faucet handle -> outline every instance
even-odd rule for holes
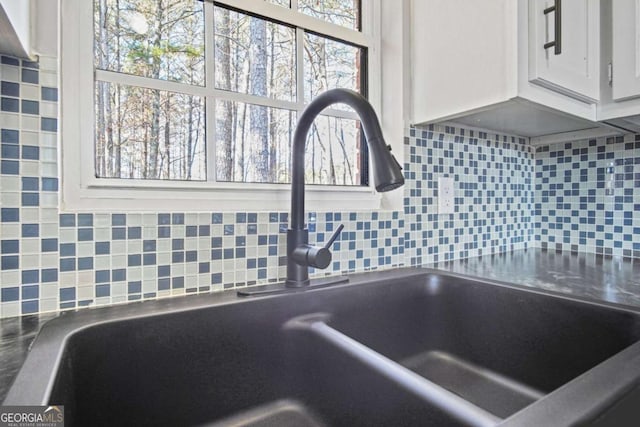
[[[300,265],[309,266],[320,269],[324,269],[328,267],[332,259],[332,255],[330,249],[332,245],[344,227],[342,223],[335,231],[324,247],[313,246],[306,244],[301,245],[295,248],[291,255],[294,261]]]
[[[342,224],[340,224],[328,241],[325,245],[324,248],[328,250],[329,250],[345,226]]]

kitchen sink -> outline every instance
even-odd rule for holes
[[[283,295],[241,299],[230,292],[67,313],[44,325],[3,404],[64,404],[67,425],[188,425],[217,426],[488,425],[522,426],[594,424],[615,418],[616,410],[630,406],[627,401],[640,393],[640,310],[429,270],[406,269],[353,275],[349,284]]]

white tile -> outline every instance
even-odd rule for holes
[[[109,257],[101,256],[99,256],[94,258],[94,268],[97,270],[101,270],[110,269],[111,263]]]
[[[39,254],[27,254],[23,253],[20,257],[20,265],[22,269],[36,269],[40,267],[40,258]]]
[[[2,80],[7,81],[20,83],[21,81],[20,67],[4,64],[0,65],[0,73]]]
[[[40,206],[44,208],[50,208],[57,207],[58,205],[59,197],[58,199],[58,194],[54,192],[41,192],[40,195]]]
[[[32,131],[36,132],[40,130],[40,117],[35,117],[28,115],[24,115],[23,113],[22,117],[20,130],[25,131],[23,130]]]
[[[45,147],[41,147],[40,150],[40,160],[44,162],[56,162],[57,160],[57,149],[53,148]]]
[[[118,254],[125,254],[127,246],[126,245],[126,241],[122,240],[118,240],[116,241],[111,241],[110,246],[111,254],[117,255]]]
[[[40,115],[46,117],[57,117],[58,115],[58,105],[56,102],[42,101],[40,103]]]
[[[42,147],[58,148],[58,135],[54,133],[47,132],[43,132],[39,134],[39,145]]]
[[[42,253],[40,259],[40,267],[43,268],[57,268],[59,263],[59,257],[58,253]]]
[[[111,265],[112,269],[116,269],[125,268],[127,267],[128,257],[125,255],[112,255],[111,258]]]
[[[184,276],[185,272],[185,265],[180,263],[176,263],[171,265],[171,276],[173,277]]]
[[[2,112],[0,115],[0,127],[8,129],[20,129],[20,119],[19,114],[15,113]]]
[[[0,191],[5,192],[17,192],[21,191],[21,178],[18,176],[4,175],[0,180]]]
[[[94,240],[97,241],[107,241],[111,240],[111,228],[108,228],[103,227],[99,228],[94,228]]]
[[[146,240],[152,240],[157,238],[157,227],[155,226],[144,226],[142,229],[142,238]]]
[[[20,171],[23,176],[36,176],[40,175],[40,171],[39,162],[35,161],[27,160],[23,160],[21,163],[21,169]]]
[[[29,238],[27,239],[22,239],[20,246],[21,253],[28,254],[39,254],[41,249],[40,244],[40,238]]]
[[[33,100],[38,101],[40,100],[40,87],[35,85],[26,84],[22,84],[20,90],[20,95],[21,99]],[[39,105],[42,106],[42,104]]]
[[[0,201],[2,206],[7,207],[11,206],[12,207],[17,207],[21,205],[21,198],[20,193],[12,192],[4,192],[4,190],[0,196]]]
[[[24,223],[34,223],[39,222],[40,216],[40,212],[39,208],[35,207],[23,207],[21,211],[21,222]]]
[[[54,72],[49,72],[42,70],[40,72],[40,84],[41,86],[50,87],[57,87],[57,74]]]
[[[162,265],[171,264],[171,261],[172,257],[170,252],[162,252],[157,254],[157,260],[156,260],[158,265]]]
[[[20,302],[15,302],[6,302],[0,303],[2,316],[4,318],[20,316],[21,312]]]
[[[0,272],[0,287],[5,288],[19,286],[21,282],[21,274],[19,270],[7,270]]]
[[[128,253],[133,254],[137,254],[142,252],[142,247],[143,245],[142,240],[137,239],[135,240],[128,240],[127,243],[127,249]]]

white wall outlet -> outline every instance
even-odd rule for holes
[[[455,209],[454,186],[454,181],[452,177],[439,177],[438,182],[438,214],[450,214],[454,213]]]

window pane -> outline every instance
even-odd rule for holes
[[[306,182],[312,184],[355,185],[361,185],[361,170],[360,145],[361,137],[360,122],[356,120],[346,119],[327,116],[318,116],[314,123],[308,135],[305,160],[306,166]]]
[[[295,101],[296,88],[295,30],[289,27],[246,15],[220,7],[215,7],[215,80],[216,88],[281,100]]]
[[[330,1],[322,0],[298,0],[299,10],[303,13],[342,26],[352,29],[360,30],[360,0],[334,0]]]
[[[95,136],[95,164],[97,177],[176,180],[206,180],[205,137],[205,113],[204,98],[190,95],[114,84],[105,82],[97,82],[95,98],[96,123]]]
[[[309,102],[318,95],[329,89],[340,88],[346,88],[360,92],[362,48],[355,47],[347,44],[311,34],[305,33],[304,65],[305,87],[305,102]],[[348,109],[346,106],[337,106],[336,108]]]
[[[204,26],[203,3],[191,0],[155,1],[123,0],[94,0],[95,52],[94,64],[96,68],[158,79],[168,80],[197,85],[204,85]]]
[[[288,110],[236,102],[226,101],[216,101],[216,147],[217,181],[285,183],[289,181],[290,143],[296,120],[296,112]]]

